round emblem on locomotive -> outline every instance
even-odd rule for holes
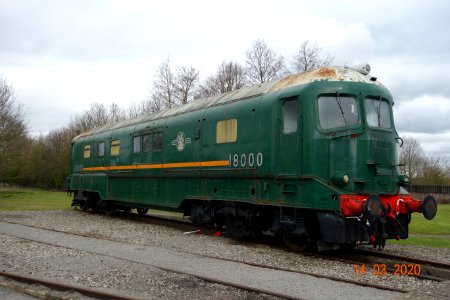
[[[191,138],[186,138],[184,132],[179,132],[177,135],[176,139],[172,141],[172,145],[176,146],[177,150],[180,152],[184,150],[186,144],[188,144],[191,142]]]

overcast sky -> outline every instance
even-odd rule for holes
[[[50,1],[0,0],[0,74],[19,93],[18,100],[27,108],[30,131],[34,134],[45,133],[67,125],[71,117],[89,108],[91,103],[98,102],[108,105],[114,102],[125,108],[148,97],[154,74],[159,64],[169,56],[172,66],[187,65],[198,68],[203,78],[213,73],[224,59],[245,63],[245,53],[256,39],[263,39],[275,50],[289,61],[304,40],[316,41],[323,48],[322,53],[333,55],[335,65],[370,63],[373,75],[391,90],[395,101],[394,111],[397,130],[400,134],[416,137],[429,155],[450,156],[450,6],[446,0],[374,1],[282,1],[246,1],[242,0],[212,1],[134,1],[58,0]]]

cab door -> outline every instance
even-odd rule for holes
[[[278,176],[283,177],[291,177],[297,176],[299,169],[300,146],[299,141],[299,132],[300,134],[299,125],[299,106],[300,108],[298,96],[281,99],[281,109],[278,150]]]

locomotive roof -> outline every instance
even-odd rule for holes
[[[359,68],[355,68],[343,66],[324,67],[309,71],[290,75],[282,78],[247,87],[242,88],[238,90],[206,98],[199,99],[182,105],[158,112],[145,114],[134,118],[121,121],[94,128],[81,134],[74,138],[74,141],[79,138],[112,130],[164,118],[202,109],[209,107],[223,104],[234,101],[247,99],[251,97],[281,90],[282,89],[318,81],[340,81],[369,83],[382,86],[375,78],[368,75],[370,69],[370,65],[364,65]]]

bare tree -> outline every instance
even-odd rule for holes
[[[450,179],[447,177],[448,161],[442,157],[429,157],[424,161],[423,167],[420,178],[418,178],[416,183],[424,185],[448,185]]]
[[[244,69],[241,65],[236,62],[229,61],[231,62],[223,62],[219,68],[216,76],[216,80],[221,93],[233,91],[241,88],[245,86],[245,73]]]
[[[161,63],[159,67],[153,83],[153,92],[151,96],[152,102],[156,103],[155,104],[155,109],[163,109],[170,108],[176,105],[174,81],[174,76],[171,69],[169,59],[167,59]]]
[[[196,99],[203,98],[205,98],[220,94],[220,84],[217,83],[217,80],[216,75],[209,75],[203,82],[199,87],[198,92],[196,95]]]
[[[68,163],[71,146],[71,141],[76,134],[69,128],[60,128],[50,132],[46,135],[34,139],[32,144],[28,147],[27,164],[27,170],[26,174],[28,183],[42,188],[63,189],[65,184],[65,179],[68,174]]]
[[[272,80],[280,77],[288,73],[287,71],[284,59],[281,55],[277,55],[275,51],[268,46],[264,40],[260,39],[256,40],[251,49],[247,51],[246,67],[246,71],[247,77],[250,83],[256,84]]]
[[[126,118],[126,115],[124,110],[115,103],[112,103],[110,106],[109,112],[108,123],[110,123],[117,122]]]
[[[236,90],[241,88],[245,86],[246,84],[245,70],[239,63],[230,61],[229,63],[224,61],[219,67],[215,75],[210,75],[200,87],[200,91],[197,97],[207,97]]]
[[[411,182],[414,182],[414,180],[422,175],[424,163],[425,163],[426,159],[423,149],[419,141],[411,137],[403,137],[403,145],[400,149],[400,170],[410,178]]]
[[[17,102],[16,97],[16,93],[11,85],[8,84],[4,78],[0,78],[0,182],[13,180],[18,173],[18,170],[21,164],[20,162],[23,155],[28,140],[27,129],[25,122],[25,113],[22,105]]]
[[[146,103],[146,111],[154,112],[173,107],[181,104],[185,104],[195,99],[196,90],[198,89],[199,73],[194,67],[182,66],[177,68],[177,72],[173,74],[169,59],[165,59],[159,67],[154,79],[150,102]]]
[[[108,119],[106,107],[102,104],[98,103],[92,103],[90,109],[84,112],[84,113],[75,117],[72,121],[71,126],[77,129],[80,133],[91,129],[97,127],[101,126],[107,123]]]
[[[179,67],[175,76],[174,84],[174,88],[176,93],[177,102],[181,104],[185,104],[191,101],[195,98],[196,89],[198,88],[199,72],[193,67],[180,66],[182,67]]]
[[[78,133],[86,131],[96,127],[102,126],[109,123],[113,123],[122,120],[126,117],[124,110],[122,109],[115,103],[111,104],[109,111],[104,104],[96,103],[92,103],[90,109],[82,114],[74,117],[69,127]]]
[[[334,60],[333,56],[328,55],[323,60],[320,55],[322,49],[318,46],[317,42],[313,42],[315,43],[311,45],[309,40],[305,40],[301,45],[299,49],[294,56],[292,63],[295,72],[303,72],[311,70],[320,67],[325,66],[329,66]]]
[[[136,103],[132,103],[129,108],[127,114],[128,118],[132,118],[151,112],[151,105],[152,101],[151,98],[149,98],[142,101]]]

